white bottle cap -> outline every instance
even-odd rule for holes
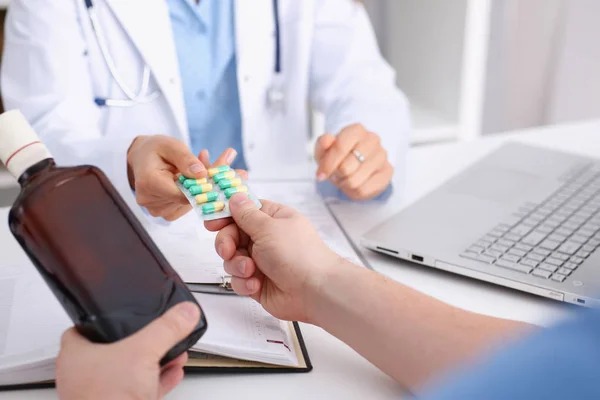
[[[52,156],[21,112],[17,110],[13,110],[4,113],[0,115],[0,159],[5,165],[11,174],[17,179],[29,168],[40,161],[48,158],[52,158]]]

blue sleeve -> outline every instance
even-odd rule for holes
[[[487,361],[474,366],[468,371],[446,380],[444,385],[438,385],[426,395],[419,398],[422,400],[478,399],[495,400],[523,400],[542,399],[546,400],[589,399],[600,399],[600,312],[587,310],[578,315],[575,319],[558,326],[540,332],[500,352]]]
[[[341,190],[326,180],[325,182],[318,182],[317,185],[318,191],[323,198],[335,198],[341,200],[351,201],[351,199]],[[393,193],[393,185],[390,184],[385,191],[375,198],[367,201],[384,201],[388,199]]]

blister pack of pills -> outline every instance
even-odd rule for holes
[[[203,220],[212,220],[230,217],[229,206],[229,199],[236,193],[246,193],[251,200],[261,209],[262,205],[256,196],[251,193],[247,185],[235,171],[228,166],[221,166],[208,170],[208,177],[201,179],[193,179],[180,175],[177,185],[186,197],[199,217]]]

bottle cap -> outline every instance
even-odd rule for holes
[[[29,168],[38,162],[52,157],[45,145],[41,142],[38,136],[21,112],[17,110],[13,110],[4,113],[0,115],[0,159],[5,165],[11,174],[17,179]]]

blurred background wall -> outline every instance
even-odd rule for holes
[[[468,140],[483,134],[600,117],[600,0],[365,0],[384,54],[398,72],[398,82],[408,95],[413,105],[415,124],[414,143],[428,143],[443,140]]]

